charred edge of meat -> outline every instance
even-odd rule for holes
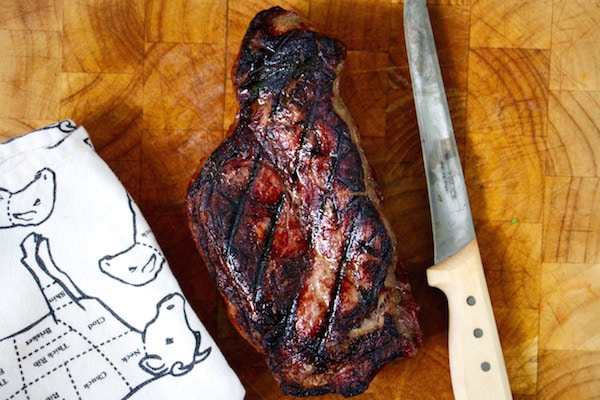
[[[249,105],[255,102],[261,90],[266,90],[276,95],[272,109],[276,109],[279,102],[278,96],[284,96],[286,87],[291,83],[303,77],[313,79],[323,83],[332,82],[336,79],[335,68],[345,56],[345,48],[341,42],[321,35],[311,29],[309,24],[300,23],[292,29],[274,32],[276,24],[272,21],[281,16],[289,17],[289,13],[277,7],[258,14],[252,22],[240,53],[234,68],[234,83],[238,91],[238,98],[242,115],[250,109]]]

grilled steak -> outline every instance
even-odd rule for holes
[[[413,356],[422,342],[409,284],[402,272],[396,277],[395,239],[381,211],[380,200],[359,143],[358,133],[338,95],[337,79],[345,53],[344,46],[338,41],[319,34],[297,15],[278,7],[257,14],[251,23],[242,44],[233,75],[240,110],[227,138],[206,161],[189,186],[187,203],[191,229],[197,245],[226,303],[232,324],[257,350],[264,353],[268,366],[285,393],[302,396],[336,392],[348,397],[363,392],[379,368],[397,356]]]

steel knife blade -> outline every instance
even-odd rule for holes
[[[444,292],[448,300],[449,312],[448,340],[450,371],[454,397],[458,400],[479,400],[512,399],[508,377],[475,232],[465,182],[455,138],[427,6],[426,0],[404,0],[404,27],[409,66],[422,148],[428,190],[434,241],[434,265],[427,270],[428,284]]]

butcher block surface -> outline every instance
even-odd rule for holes
[[[426,285],[425,270],[434,261],[426,186],[404,42],[402,0],[211,1],[205,0],[8,0],[0,2],[0,139],[7,139],[67,117],[86,127],[97,149],[136,200],[154,231],[188,299],[245,385],[248,399],[284,399],[263,360],[230,326],[223,304],[195,248],[188,229],[184,205],[187,186],[200,162],[222,141],[236,113],[230,74],[245,29],[257,11],[276,5],[299,12],[322,31],[346,42],[348,53],[340,91],[360,130],[362,143],[384,196],[385,209],[399,240],[398,253],[412,281],[424,333],[424,347],[414,359],[393,361],[383,368],[360,399],[452,399],[447,350],[447,304],[441,292]],[[440,0],[428,2],[488,284],[515,399],[591,399],[600,396],[600,82],[600,2],[593,0]],[[342,399],[337,394],[322,399]]]

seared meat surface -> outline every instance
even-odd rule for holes
[[[360,148],[358,133],[338,95],[337,81],[345,53],[344,45],[319,33],[297,15],[277,7],[257,14],[251,23],[242,44],[233,77],[239,103],[239,114],[228,136],[204,164],[190,184],[187,200],[191,230],[198,247],[227,305],[231,321],[241,334],[259,351],[264,353],[268,366],[285,393],[301,396],[335,392],[350,396],[362,393],[380,367],[397,356],[413,356],[422,342],[409,284],[401,271],[396,275],[395,239],[382,213],[382,207],[364,155]]]

